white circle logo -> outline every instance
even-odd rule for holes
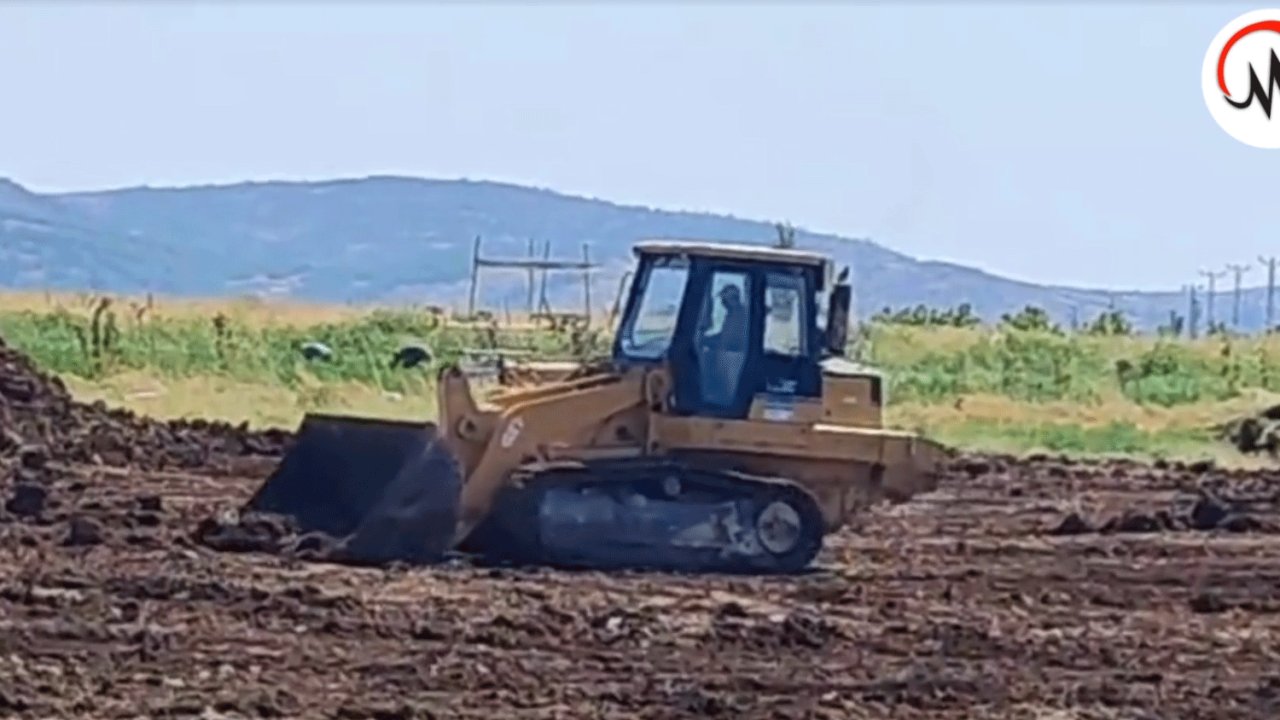
[[[1205,56],[1202,72],[1202,91],[1210,113],[1222,129],[1242,143],[1259,148],[1280,148],[1280,9],[1253,10],[1229,22],[1212,41]]]

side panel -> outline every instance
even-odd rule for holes
[[[747,420],[769,423],[786,423],[811,425],[824,421],[824,406],[821,398],[809,398],[777,394],[760,393],[755,396]]]
[[[879,380],[873,377],[854,377],[826,376],[824,380],[824,391],[822,415],[824,421],[835,424],[874,428],[883,426],[883,417],[880,394],[875,387]]]
[[[884,429],[725,419],[654,415],[650,421],[650,450],[657,443],[667,448],[700,448],[762,454],[778,454],[807,459],[825,459],[886,464],[900,462],[912,455],[915,448],[929,443],[908,433]]]
[[[719,460],[747,472],[776,475],[800,482],[821,499],[824,515],[833,527],[841,523],[848,512],[883,499],[898,503],[937,486],[937,469],[945,453],[940,446],[910,434],[890,430],[828,425],[669,416],[651,415],[648,453],[663,453]]]

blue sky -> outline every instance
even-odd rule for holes
[[[954,261],[1037,282],[1139,289],[1176,287],[1195,278],[1195,271],[1280,253],[1280,152],[1242,146],[1214,125],[1200,94],[1200,70],[1207,44],[1228,20],[1257,6],[1218,3],[906,5],[637,4],[629,6],[394,3],[378,6],[332,2],[264,4],[10,2],[0,3],[0,174],[41,191],[113,187],[396,174],[506,180],[623,202],[791,221],[802,227],[873,239],[913,256]]]

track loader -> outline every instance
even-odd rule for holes
[[[327,415],[306,416],[292,448],[246,509],[290,515],[304,529],[342,538],[341,551],[351,563],[432,563],[457,550],[497,561],[599,569],[643,568],[683,572],[784,573],[804,570],[820,550],[824,537],[859,510],[883,498],[896,503],[934,488],[944,449],[926,439],[882,427],[883,382],[878,372],[845,358],[851,288],[823,255],[789,249],[676,241],[646,241],[634,247],[638,262],[607,360],[507,388],[478,401],[464,372],[450,364],[437,375],[438,423],[411,423]]]

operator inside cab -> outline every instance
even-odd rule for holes
[[[748,335],[748,320],[746,308],[742,298],[740,288],[734,284],[728,284],[719,291],[718,297],[725,312],[719,331],[706,335],[706,342],[714,350],[722,351],[745,352]]]
[[[731,282],[721,288],[715,295],[724,311],[717,330],[705,334],[700,344],[699,363],[701,370],[703,400],[718,406],[724,406],[732,403],[737,391],[748,350],[750,321],[748,307],[744,301],[742,289],[738,284]]]

